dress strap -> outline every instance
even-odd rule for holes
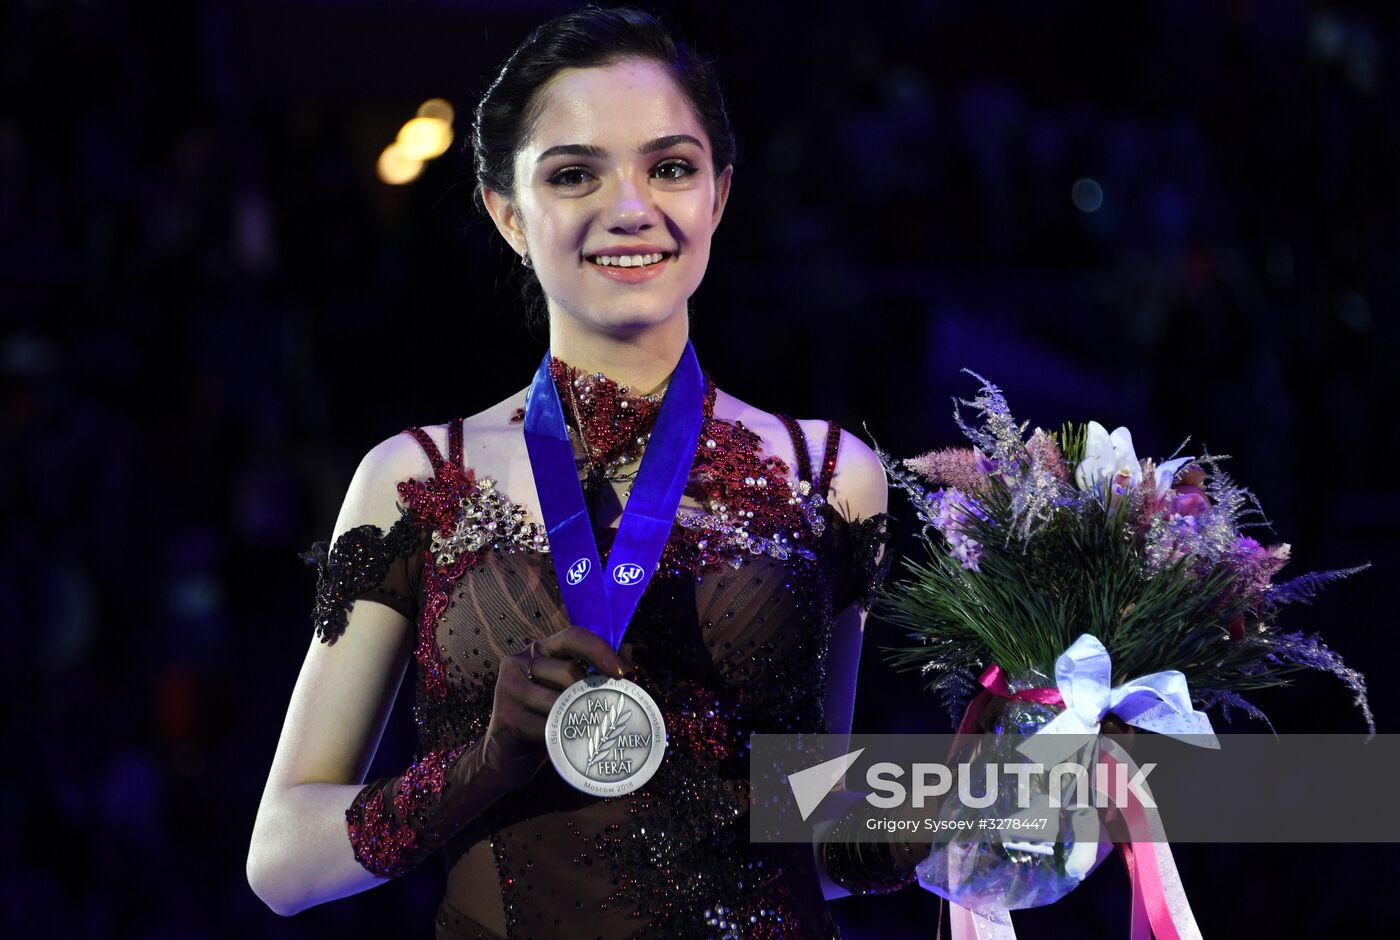
[[[440,470],[445,461],[436,445],[428,434],[420,427],[405,428],[405,433],[409,433],[416,439],[428,458],[435,474]]]
[[[812,471],[809,451],[806,437],[796,419],[784,414],[779,414],[775,415],[786,427],[792,439],[797,461],[797,475],[799,481],[812,481]]]
[[[827,497],[832,477],[835,470],[840,441],[841,429],[838,423],[833,420],[828,422],[828,427],[823,458],[818,478],[814,485],[816,490],[824,499]]]
[[[464,469],[463,458],[463,418],[454,418],[448,424],[448,460],[458,467]]]

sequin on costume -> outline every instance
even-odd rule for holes
[[[666,759],[648,785],[624,797],[600,800],[575,791],[546,768],[526,785],[494,800],[476,772],[500,659],[568,625],[543,528],[493,484],[462,466],[461,421],[450,422],[446,459],[422,429],[410,429],[434,465],[432,478],[398,483],[402,518],[387,534],[369,525],[346,531],[327,555],[323,542],[305,556],[319,565],[315,626],[326,642],[343,633],[354,599],[378,599],[417,621],[415,713],[420,757],[406,773],[367,782],[347,812],[347,831],[361,865],[384,877],[398,877],[440,851],[448,863],[449,888],[439,912],[438,937],[494,937],[483,921],[502,918],[509,938],[556,937],[564,924],[586,924],[588,937],[836,937],[808,845],[756,845],[748,842],[748,734],[823,731],[827,649],[835,612],[867,599],[888,567],[886,515],[850,523],[823,498],[834,468],[840,431],[833,424],[816,478],[797,423],[788,423],[799,458],[797,476],[748,427],[713,416],[715,389],[708,377],[704,421],[682,506],[660,564],[625,635],[642,684],[657,700],[671,735]],[[582,375],[555,359],[550,369],[571,417],[580,476],[596,497],[635,466],[655,418],[660,399],[633,395],[603,375]],[[484,904],[480,889],[454,894],[451,872],[481,842],[488,844],[500,887],[499,905]],[[595,535],[605,556],[615,531],[600,523]]]

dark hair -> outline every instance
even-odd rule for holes
[[[543,23],[511,54],[477,106],[471,143],[476,168],[478,200],[483,186],[505,195],[513,194],[515,156],[530,134],[542,106],[541,88],[562,69],[604,66],[629,58],[651,59],[664,66],[688,100],[709,137],[716,175],[735,160],[735,143],[722,95],[710,63],[700,58],[689,46],[674,39],[654,16],[631,7],[605,9],[591,5]]]

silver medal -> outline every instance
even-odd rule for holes
[[[602,797],[622,796],[641,787],[652,777],[662,761],[667,744],[665,725],[659,709],[652,697],[633,681],[594,674],[574,683],[562,692],[548,715],[546,734],[547,751],[560,776],[580,791]]]

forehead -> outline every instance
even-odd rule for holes
[[[532,136],[523,149],[527,154],[562,144],[594,144],[610,149],[617,147],[631,148],[645,141],[674,134],[687,133],[707,143],[708,139],[687,98],[662,65],[653,61],[632,59],[605,66],[560,71],[543,89],[540,111],[534,125]]]

